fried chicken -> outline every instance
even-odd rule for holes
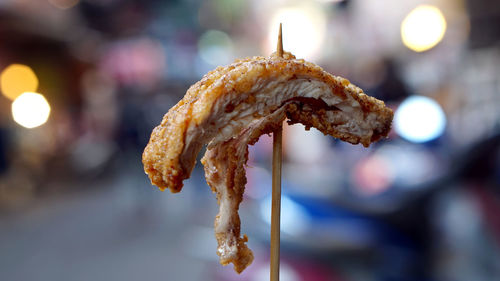
[[[273,54],[269,58],[255,57],[239,60],[226,67],[219,67],[205,75],[201,80],[189,88],[184,98],[165,115],[160,125],[153,130],[150,140],[143,154],[144,167],[153,184],[163,190],[168,188],[173,192],[179,192],[183,185],[182,181],[190,176],[198,154],[203,145],[208,144],[206,153],[202,160],[207,182],[216,194],[220,207],[215,222],[215,229],[221,265],[232,263],[239,274],[253,261],[253,255],[246,245],[247,236],[240,233],[239,205],[242,201],[246,179],[244,167],[248,158],[248,145],[255,143],[262,134],[269,133],[280,127],[285,118],[290,123],[303,123],[307,128],[314,127],[326,134],[354,144],[360,143],[365,146],[386,136],[390,129],[393,113],[383,102],[368,96],[346,79],[329,74],[317,65],[295,58],[292,54],[285,52],[283,58]]]

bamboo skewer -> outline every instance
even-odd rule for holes
[[[282,25],[280,22],[279,31],[277,45],[277,52],[278,56],[283,57],[283,52],[282,35]]]
[[[270,257],[270,281],[279,281],[280,245],[280,220],[281,198],[281,177],[282,155],[282,126],[281,126],[273,132],[273,147],[272,170],[272,199],[271,222],[271,240],[270,246],[271,250]],[[277,54],[281,57],[283,56],[282,33],[282,25],[280,22],[277,49]]]

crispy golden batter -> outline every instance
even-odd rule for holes
[[[393,113],[383,102],[364,94],[362,90],[343,78],[334,76],[324,71],[317,65],[297,59],[285,51],[283,59],[273,54],[268,58],[256,57],[239,60],[228,66],[218,68],[208,73],[188,90],[184,98],[165,115],[160,125],[154,129],[150,140],[143,154],[144,167],[152,182],[163,190],[169,187],[172,192],[179,192],[182,187],[182,181],[188,178],[194,166],[197,154],[204,144],[208,144],[207,151],[203,159],[207,181],[216,195],[221,208],[215,222],[216,236],[219,245],[218,252],[222,264],[233,263],[237,272],[244,270],[253,260],[252,254],[245,244],[247,240],[246,236],[241,237],[238,211],[246,182],[244,166],[248,156],[248,145],[257,141],[260,135],[267,133],[280,126],[285,117],[292,123],[301,123],[309,127],[315,127],[324,133],[354,144],[360,143],[365,146],[386,136],[390,129]]]

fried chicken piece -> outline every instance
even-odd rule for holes
[[[307,128],[314,127],[324,133],[354,144],[360,143],[365,146],[386,136],[390,129],[393,113],[383,102],[368,96],[346,79],[329,74],[316,65],[296,58],[285,51],[283,58],[273,54],[269,58],[256,57],[239,60],[228,66],[218,68],[208,73],[188,90],[184,98],[165,115],[160,125],[153,130],[150,141],[143,154],[144,167],[153,184],[163,190],[169,188],[173,193],[181,191],[183,179],[188,178],[194,166],[197,155],[204,144],[208,144],[207,151],[202,160],[208,184],[216,194],[220,207],[215,222],[215,229],[221,265],[232,263],[239,274],[253,261],[253,255],[246,245],[247,236],[241,237],[238,210],[243,197],[246,180],[244,167],[248,158],[248,145],[255,143],[262,134],[269,133],[280,127],[286,117],[289,123],[303,123]]]

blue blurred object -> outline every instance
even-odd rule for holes
[[[381,217],[367,215],[337,206],[330,201],[316,198],[308,198],[282,193],[282,213],[281,217],[283,257],[299,255],[312,256],[332,257],[351,256],[356,253],[362,257],[358,262],[369,260],[377,269],[377,275],[380,280],[425,280],[428,273],[423,265],[419,265],[419,261],[424,254],[417,241],[388,223]],[[266,223],[270,224],[269,212],[270,198],[266,197],[260,202],[261,216]],[[284,189],[288,187],[285,182]]]

